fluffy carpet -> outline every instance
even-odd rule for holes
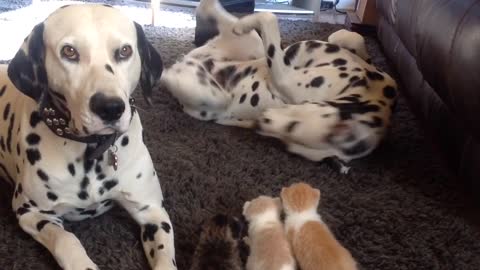
[[[178,269],[188,269],[198,237],[198,223],[216,213],[225,212],[240,216],[243,202],[262,194],[278,195],[281,187],[297,181],[305,181],[322,190],[320,212],[340,241],[350,250],[362,269],[378,270],[403,269],[480,270],[480,235],[478,223],[468,213],[473,207],[458,181],[447,172],[444,165],[425,137],[402,98],[397,106],[391,130],[383,145],[369,157],[353,162],[350,175],[340,175],[325,165],[312,162],[287,153],[279,142],[259,136],[249,130],[227,127],[195,120],[183,113],[178,104],[165,89],[161,88],[155,92],[153,107],[147,107],[141,98],[136,99],[144,110],[141,114],[146,132],[145,138],[159,175],[175,230]],[[67,224],[66,228],[78,236],[88,253],[101,269],[148,269],[140,239],[140,229],[124,210],[117,208],[100,217],[79,223]],[[10,208],[8,196],[2,194],[0,208],[0,269],[44,270],[59,269],[49,252],[20,229]],[[178,29],[162,27],[146,27],[146,33],[161,54],[167,67],[193,47],[194,30],[190,28]],[[323,39],[342,26],[296,21],[280,21],[284,43],[305,39]],[[376,40],[369,37],[367,43],[375,64],[388,72],[392,72]]]

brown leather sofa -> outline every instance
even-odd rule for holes
[[[387,56],[394,64],[399,75],[404,95],[413,111],[420,120],[429,135],[444,155],[448,164],[459,179],[464,180],[468,188],[479,198],[480,190],[480,0],[377,0],[377,9],[379,14],[378,35]]]

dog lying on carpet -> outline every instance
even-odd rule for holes
[[[219,34],[204,45],[191,51],[181,60],[165,71],[162,81],[183,106],[183,111],[196,119],[247,128],[257,128],[260,134],[277,138],[287,144],[289,151],[314,161],[320,161],[333,156],[345,162],[365,156],[375,149],[386,133],[396,96],[396,83],[390,76],[370,64],[363,37],[355,33],[343,30],[334,33],[328,38],[328,42],[312,40],[298,42],[282,50],[280,44],[280,34],[276,17],[269,13],[257,13],[238,19],[224,10],[217,0],[202,0],[197,10],[197,17],[217,27]],[[349,168],[342,166],[342,172],[347,172]]]
[[[162,73],[163,66],[160,56],[147,41],[141,26],[131,21],[117,10],[109,6],[84,4],[61,7],[34,28],[8,66],[0,65],[0,107],[2,120],[0,124],[0,176],[8,180],[15,188],[12,204],[21,228],[48,249],[62,268],[68,270],[98,269],[76,237],[63,229],[63,219],[75,221],[97,216],[110,209],[114,200],[125,208],[142,227],[142,241],[149,263],[154,270],[176,269],[173,232],[169,216],[163,205],[162,191],[149,153],[143,142],[141,122],[130,97],[139,81],[147,100]]]

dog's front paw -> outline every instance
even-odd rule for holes
[[[174,259],[170,260],[172,261],[164,260],[158,261],[155,265],[154,269],[152,270],[176,270],[177,268],[176,263]]]

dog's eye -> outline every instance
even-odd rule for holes
[[[132,49],[130,45],[126,45],[122,47],[119,52],[119,58],[121,59],[125,59],[129,58],[132,54]]]
[[[79,55],[77,50],[71,46],[70,45],[66,45],[62,47],[61,52],[61,56],[68,59],[69,60],[74,61],[78,61],[79,59]]]

